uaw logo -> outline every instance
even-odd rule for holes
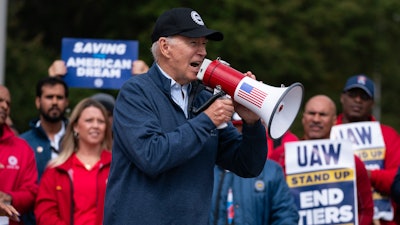
[[[8,165],[5,167],[8,169],[15,169],[17,170],[21,167],[18,164],[18,159],[14,156],[12,155],[8,157]]]

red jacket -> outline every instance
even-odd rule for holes
[[[59,166],[52,168],[47,168],[43,174],[41,179],[37,198],[36,200],[34,214],[35,212],[36,220],[38,225],[73,225],[74,212],[73,189],[73,182],[71,178],[73,158],[72,155],[66,162]],[[99,172],[97,182],[97,213],[98,215],[96,223],[97,225],[101,225],[103,220],[104,201],[105,197],[106,185],[109,173],[111,161],[111,152],[104,150],[101,155]]]
[[[356,183],[357,187],[357,195],[358,215],[359,225],[371,225],[373,218],[373,201],[371,187],[369,180],[368,175],[363,162],[359,158],[355,156]],[[271,159],[279,163],[282,167],[286,176],[284,144],[279,147],[271,154],[270,159]]]
[[[394,176],[400,164],[400,139],[399,135],[396,130],[389,126],[381,124],[381,129],[385,145],[386,150],[385,155],[384,165],[384,169],[370,171],[370,179],[372,187],[379,192],[384,194],[389,195]],[[400,209],[397,209],[396,204],[392,201],[395,217],[394,222],[381,220],[381,225],[389,225],[400,224]],[[337,118],[337,124],[342,124],[343,114],[340,114]],[[368,121],[377,121],[372,115]]]
[[[38,178],[38,174],[33,151],[26,141],[16,136],[12,130],[6,125],[2,125],[0,129],[3,129],[3,134],[0,138],[0,191],[4,192],[12,196],[12,205],[22,214],[32,210],[34,205],[35,198],[38,190],[38,186],[37,182]],[[10,220],[10,225],[23,224],[11,221]]]
[[[268,152],[268,157],[267,155],[268,159],[272,153],[273,153],[275,149],[287,142],[296,141],[298,140],[298,137],[289,130],[288,131],[284,133],[284,135],[280,138],[275,140],[269,137],[267,131]]]

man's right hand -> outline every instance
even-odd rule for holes
[[[232,116],[234,112],[234,108],[232,99],[228,98],[220,98],[216,100],[203,112],[213,121],[214,125],[218,127],[220,125],[227,122],[231,121]]]

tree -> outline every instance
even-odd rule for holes
[[[394,0],[368,1],[354,0],[339,1],[329,0],[319,1],[303,0],[299,1],[255,0],[251,1],[231,0],[218,0],[209,2],[168,0],[160,1],[129,0],[111,1],[102,0],[98,1],[84,0],[77,2],[55,0],[33,1],[14,0],[9,3],[6,81],[10,86],[13,97],[13,117],[19,129],[25,130],[28,118],[32,118],[36,112],[33,105],[34,90],[30,88],[22,93],[18,91],[22,85],[34,84],[38,78],[46,75],[47,68],[53,60],[60,57],[61,37],[75,37],[121,39],[134,39],[140,42],[139,56],[150,64],[152,60],[150,52],[150,36],[155,20],[164,10],[178,6],[188,6],[197,10],[202,16],[208,27],[223,31],[225,38],[223,42],[208,42],[208,59],[220,57],[240,71],[252,70],[260,80],[272,86],[289,85],[295,82],[301,82],[305,88],[305,99],[317,93],[326,94],[334,99],[340,108],[339,95],[347,78],[355,74],[364,73],[375,79],[381,91],[381,98],[376,100],[381,108],[381,121],[392,125],[399,130],[400,122],[397,118],[400,112],[400,106],[391,102],[400,94],[397,87],[400,79],[398,62],[400,46],[398,40],[400,36],[400,2]],[[95,90],[84,91],[71,90],[71,99],[73,103]],[[299,136],[301,131],[299,118],[292,128]]]

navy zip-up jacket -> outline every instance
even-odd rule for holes
[[[203,225],[207,224],[213,186],[213,171],[215,163],[244,177],[251,177],[258,176],[263,169],[267,154],[267,140],[264,126],[259,122],[250,127],[244,124],[243,137],[230,122],[228,127],[218,131],[213,123],[205,113],[193,114],[191,109],[198,108],[211,97],[211,93],[197,82],[193,82],[189,99],[189,118],[186,118],[184,112],[171,98],[170,89],[171,81],[162,74],[155,63],[147,73],[142,75],[134,76],[123,85],[117,98],[114,113],[113,129],[114,137],[111,168],[107,188],[104,219],[104,225],[113,225],[117,224],[126,225],[133,224],[164,225]]]
[[[214,189],[211,208],[209,225],[227,225],[227,199],[229,187],[232,189],[233,197],[233,203],[234,213],[233,224],[238,225],[297,225],[299,220],[298,210],[295,203],[294,198],[286,182],[283,170],[279,164],[271,160],[267,160],[263,171],[259,176],[252,178],[241,178],[216,166],[214,172]]]
[[[36,125],[39,119],[35,119],[28,122],[31,129],[21,134],[20,137],[26,140],[35,152],[35,157],[38,171],[39,181],[48,163],[51,158],[52,151],[52,147],[49,139],[47,135],[41,126],[37,127]],[[63,122],[66,128],[68,123],[68,119],[64,119]]]

